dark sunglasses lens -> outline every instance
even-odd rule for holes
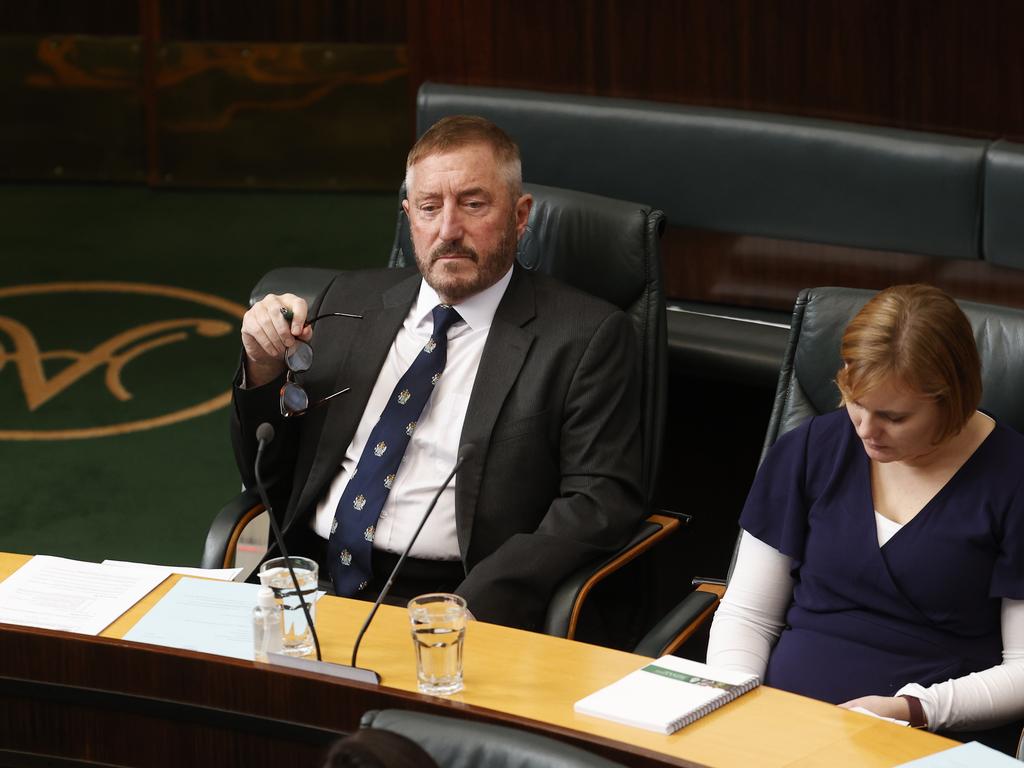
[[[288,415],[307,410],[308,405],[308,397],[305,391],[298,385],[290,382],[285,384],[281,391],[280,396],[281,411],[283,415]]]
[[[300,341],[287,350],[285,358],[286,364],[289,369],[294,372],[302,372],[306,371],[311,367],[313,356],[313,351],[309,344]]]

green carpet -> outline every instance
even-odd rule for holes
[[[48,186],[0,186],[0,551],[53,554],[89,560],[111,558],[173,564],[197,564],[211,516],[240,488],[227,433],[227,408],[223,403],[238,357],[238,314],[246,304],[251,287],[265,271],[278,266],[364,267],[385,265],[395,222],[396,196],[249,192],[155,191],[140,187]]]

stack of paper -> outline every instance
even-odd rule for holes
[[[18,625],[95,635],[102,631],[166,578],[167,571],[145,571],[109,567],[103,565],[48,556],[35,556],[0,584],[0,622]]]

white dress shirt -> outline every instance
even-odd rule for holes
[[[404,551],[438,487],[455,464],[468,403],[492,321],[513,274],[511,269],[495,284],[455,305],[462,319],[449,328],[446,367],[421,414],[375,528],[373,548],[394,552]],[[440,302],[437,293],[422,280],[418,296],[393,342],[337,475],[318,505],[311,524],[318,536],[328,538],[336,509],[368,439],[394,389],[430,337],[433,326],[432,311]],[[443,493],[409,555],[425,559],[456,560],[460,558],[455,519],[455,478]]]

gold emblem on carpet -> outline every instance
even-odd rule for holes
[[[246,307],[213,295],[177,287],[125,282],[65,282],[0,288],[0,403],[0,440],[62,440],[101,437],[151,429],[204,415],[229,404],[230,390],[224,391],[224,364],[230,369],[237,347],[237,327]],[[12,386],[21,396],[11,396]]]

